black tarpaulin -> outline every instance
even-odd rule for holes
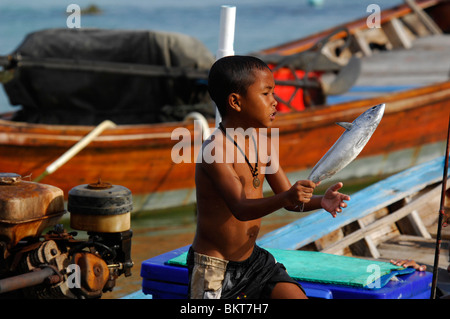
[[[126,63],[191,69],[208,71],[215,58],[204,45],[194,38],[181,34],[149,31],[88,29],[50,29],[29,34],[12,55],[21,55],[24,59],[38,61],[34,67],[20,67],[16,70],[14,79],[5,84],[4,87],[12,105],[22,105],[22,110],[17,113],[15,120],[35,123],[96,125],[106,118],[120,124],[153,123],[168,120],[178,120],[177,116],[198,108],[213,114],[214,109],[210,101],[205,82],[192,77],[178,76],[145,76],[122,74],[111,72],[97,72],[39,67],[38,62],[43,59],[57,59],[69,64],[83,64],[83,61]],[[171,109],[178,114],[173,117],[169,114]]]

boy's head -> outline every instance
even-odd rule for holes
[[[254,83],[255,79],[255,70],[270,70],[268,66],[261,60],[255,57],[249,56],[227,56],[216,61],[210,69],[208,83],[208,91],[213,101],[215,102],[221,116],[224,117],[226,114],[228,100],[228,96],[232,93],[237,93],[245,96],[248,87]]]

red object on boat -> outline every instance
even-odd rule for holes
[[[290,103],[294,110],[301,111],[305,109],[305,105],[303,92],[303,88],[298,88],[295,93],[296,88],[293,86],[277,85],[274,91],[277,97],[283,101],[291,101]],[[277,81],[293,81],[297,79],[303,79],[305,75],[305,70],[295,70],[295,76],[289,68],[285,67],[286,68],[281,68],[273,72],[274,78]],[[282,112],[289,112],[294,111],[288,106],[279,100],[278,99],[277,111]],[[309,72],[308,77],[310,79],[314,78],[320,81],[321,72]],[[274,68],[273,64],[268,66],[272,69]],[[291,96],[294,94],[294,97]]]

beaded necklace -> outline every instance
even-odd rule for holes
[[[258,152],[256,144],[256,142],[253,135],[252,136],[253,142],[255,146],[256,158],[256,160],[255,167],[252,166],[249,161],[247,157],[243,151],[239,146],[236,141],[227,134],[225,129],[222,123],[218,123],[220,128],[227,138],[234,142],[234,145],[237,147],[244,157],[250,169],[251,173],[253,177],[253,184],[254,188],[258,188],[259,187],[261,183],[258,177]]]

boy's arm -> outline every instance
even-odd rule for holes
[[[283,192],[289,191],[293,187],[301,185],[305,187],[311,187],[313,191],[316,185],[310,181],[298,181],[292,186],[289,180],[284,172],[279,166],[275,173],[266,175],[266,178],[270,186],[275,194],[279,194]],[[300,212],[303,206],[303,211],[307,211],[322,208],[321,203],[323,196],[313,195],[306,201],[300,201],[303,203],[296,203],[292,205],[288,205],[283,208],[292,211]]]
[[[349,196],[338,192],[338,190],[342,188],[343,184],[341,183],[337,183],[329,188],[324,195],[314,195],[307,201],[300,204],[285,206],[284,208],[290,211],[294,211],[298,212],[314,210],[322,208],[329,212],[334,217],[336,217],[336,213],[342,212],[342,208],[347,207],[347,203],[343,202],[350,200]],[[278,165],[275,173],[266,175],[266,178],[275,194],[279,194],[288,190],[291,188],[290,182],[286,175],[280,166]],[[298,181],[294,186],[302,182],[304,186],[307,181]],[[272,160],[277,160],[277,157],[272,157]]]
[[[313,188],[307,189],[307,187],[299,187],[299,191],[295,190],[282,192],[273,196],[262,198],[247,198],[242,183],[232,165],[228,163],[220,163],[214,162],[209,164],[202,161],[200,167],[208,176],[213,182],[219,194],[221,194],[229,209],[236,218],[242,221],[257,219],[269,214],[281,208],[288,206],[296,205],[301,202],[301,198],[306,202],[312,195]]]

